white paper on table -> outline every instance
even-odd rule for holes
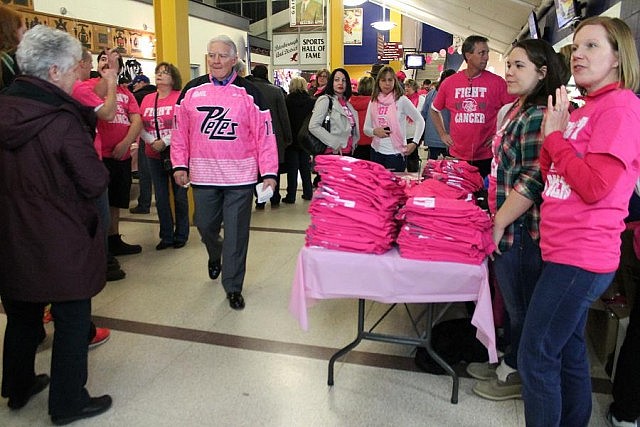
[[[270,200],[270,199],[273,195],[273,189],[270,187],[266,187],[266,189],[263,189],[263,183],[257,183],[256,186],[257,199],[257,203],[264,203]]]

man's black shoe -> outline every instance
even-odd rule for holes
[[[114,235],[109,235],[108,240],[109,251],[114,255],[127,255],[140,253],[142,251],[142,247],[139,245],[131,245],[124,242],[119,234]]]
[[[175,249],[179,249],[185,246],[186,244],[186,242],[182,241],[177,241],[173,243],[173,248]]]
[[[48,375],[44,374],[40,374],[35,376],[34,383],[23,398],[9,398],[8,403],[8,407],[13,410],[19,409],[23,407],[27,404],[31,397],[39,393],[45,389],[50,383],[50,379]]]
[[[219,260],[217,261],[211,261],[211,259],[208,263],[208,270],[209,276],[212,280],[216,280],[219,276],[221,272],[221,264]]]
[[[264,210],[265,208],[266,202],[262,202],[264,203],[256,203],[255,208],[257,210]]]
[[[171,242],[160,241],[156,246],[155,250],[163,250],[168,248],[174,246],[174,244],[175,243]]]
[[[80,410],[73,414],[61,416],[52,415],[51,419],[54,425],[65,425],[78,420],[91,417],[96,416],[105,412],[112,406],[112,398],[108,395],[102,395],[104,396],[90,398],[89,402]]]
[[[229,304],[232,309],[236,310],[240,310],[244,309],[245,305],[244,299],[241,293],[239,292],[229,292],[231,293],[227,293],[227,297],[229,300]]]

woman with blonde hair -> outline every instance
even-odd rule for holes
[[[367,112],[364,127],[364,133],[372,137],[371,160],[395,172],[404,172],[406,168],[406,157],[416,150],[421,139],[424,128],[424,120],[419,112],[410,100],[406,97],[394,70],[389,66],[385,66],[378,73]],[[407,116],[416,123],[414,134],[407,139],[405,126]]]
[[[289,86],[289,93],[285,99],[292,134],[295,141],[285,149],[285,167],[287,175],[287,187],[286,196],[282,199],[282,203],[291,204],[295,203],[298,185],[298,171],[299,171],[302,183],[302,200],[311,200],[313,191],[311,177],[311,167],[309,154],[302,148],[297,140],[297,136],[305,119],[312,111],[316,100],[306,91],[307,83],[303,77],[293,77]]]
[[[620,260],[620,236],[623,229],[629,200],[640,172],[640,101],[635,94],[640,82],[640,68],[633,34],[627,24],[618,18],[594,17],[582,21],[575,31],[572,45],[571,66],[576,84],[585,94],[585,106],[569,112],[570,103],[564,86],[556,91],[555,101],[549,96],[543,127],[545,137],[540,154],[540,167],[544,184],[542,195],[540,230],[540,246],[544,267],[533,293],[525,320],[518,355],[518,368],[522,379],[526,421],[528,426],[589,425],[592,407],[590,372],[584,334],[588,308],[610,285]]]

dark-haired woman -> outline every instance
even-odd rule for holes
[[[477,379],[489,379],[485,381],[477,382],[473,389],[476,394],[491,400],[502,400],[520,397],[522,386],[518,372],[518,347],[529,302],[542,269],[542,261],[539,244],[539,209],[543,185],[540,170],[539,155],[543,141],[542,124],[548,96],[553,95],[562,83],[562,65],[552,47],[543,40],[524,40],[516,44],[508,57],[505,77],[509,94],[519,98],[511,104],[493,140],[493,156],[490,177],[490,208],[494,218],[493,238],[498,247],[494,260],[494,269],[509,318],[511,345],[495,372],[485,364],[470,364],[467,371]]]
[[[358,118],[357,113],[349,101],[352,94],[352,90],[348,73],[345,69],[337,68],[330,74],[328,83],[323,93],[316,101],[309,124],[309,131],[328,146],[324,154],[336,154],[351,155],[359,139]],[[330,133],[322,125],[329,111],[330,103],[331,107],[329,116],[330,126]]]

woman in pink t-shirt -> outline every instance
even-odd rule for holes
[[[160,224],[160,231],[159,236],[161,240],[156,247],[157,251],[171,247],[178,248],[185,246],[189,235],[189,219],[187,190],[175,182],[171,172],[171,164],[167,164],[172,132],[174,128],[174,107],[179,96],[182,85],[180,73],[174,65],[162,61],[155,69],[157,92],[146,95],[141,104],[143,127],[141,137],[144,142],[147,158],[155,193],[157,211]],[[172,185],[175,208],[175,218],[172,214],[169,197],[169,181]]]
[[[588,425],[591,413],[591,382],[584,332],[589,307],[609,286],[619,262],[620,234],[624,228],[623,220],[627,214],[628,202],[639,173],[640,157],[640,102],[634,93],[640,82],[639,62],[632,32],[624,22],[615,18],[595,17],[583,21],[576,29],[572,46],[571,68],[577,85],[586,96],[584,106],[569,113],[569,100],[564,86],[557,90],[555,105],[550,97],[543,127],[545,138],[540,155],[540,167],[545,185],[541,209],[540,244],[544,266],[542,274],[536,285],[526,316],[518,353],[518,368],[522,379],[526,421],[528,426]]]

